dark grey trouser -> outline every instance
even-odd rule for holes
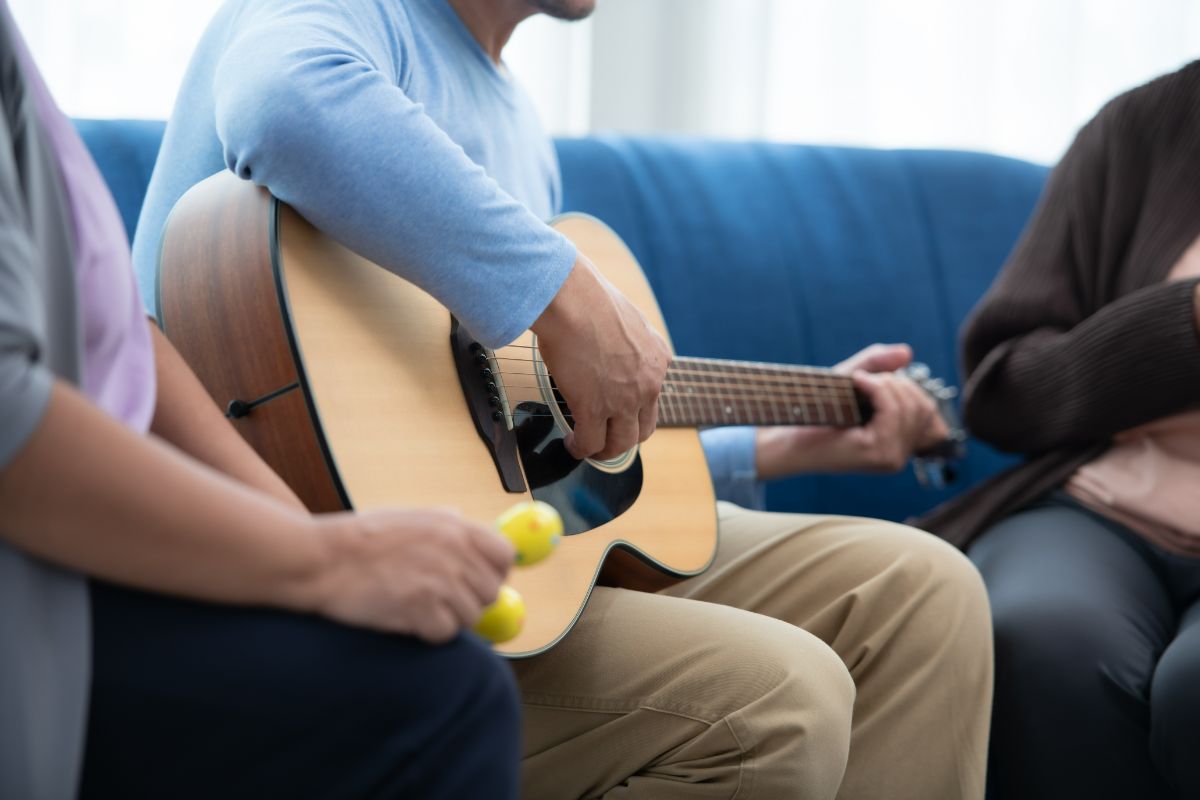
[[[992,607],[996,641],[996,680],[988,786],[988,800],[1028,800],[1200,798],[1200,567],[1200,561],[1170,554],[1116,523],[1083,508],[1060,491],[996,525],[973,544],[968,553],[985,578]]]
[[[81,798],[101,800],[328,798],[332,800],[458,800],[462,798],[516,799],[520,756],[520,707],[511,669],[481,642],[467,634],[437,648],[410,638],[348,628],[316,617],[266,610],[207,605],[91,582],[93,629],[93,677]]]

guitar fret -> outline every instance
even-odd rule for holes
[[[688,384],[687,389],[688,394],[687,403],[693,423],[697,424],[704,419],[704,414],[700,404],[700,398],[696,396],[696,390],[694,386]]]
[[[770,403],[770,408],[774,424],[789,423],[794,422],[790,409],[791,404],[790,394],[786,394],[780,398],[773,398]],[[756,371],[757,374],[764,376],[768,375],[767,371],[760,366]]]
[[[842,408],[841,397],[834,399],[832,403],[836,421],[837,427],[844,427],[844,423],[842,415]]]
[[[716,419],[723,420],[726,425],[734,421],[734,409],[731,403],[721,396],[718,387],[706,393],[710,408],[714,413]],[[716,387],[716,383],[711,376],[713,365],[706,361],[702,366],[704,373],[704,383]]]
[[[734,422],[741,423],[753,422],[756,418],[757,411],[755,407],[759,402],[759,393],[755,392],[738,392],[735,388],[733,391],[736,397],[735,404],[739,399],[742,407],[740,415],[735,412]]]
[[[758,424],[767,424],[766,413],[762,408],[761,396],[755,398],[759,408],[759,417]],[[771,410],[773,421],[778,423],[778,415],[775,402],[774,400],[768,400],[767,407]],[[752,376],[765,376],[766,372],[760,367],[753,367],[749,369]]]
[[[710,404],[716,409],[717,418],[722,420],[726,424],[730,424],[736,421],[736,411],[733,400],[721,396],[721,389],[711,375],[713,364],[706,362],[702,365],[705,373],[705,383],[713,387],[708,391]]]
[[[824,398],[818,395],[816,402],[816,407],[818,419],[818,424],[823,425],[828,425],[825,414]]]
[[[799,399],[796,403],[796,407],[799,409],[802,422],[805,425],[811,425],[812,423],[809,412],[808,403]]]
[[[667,426],[678,424],[677,413],[675,406],[675,399],[672,386],[669,382],[665,382],[659,397],[659,413],[658,418],[660,423]]]

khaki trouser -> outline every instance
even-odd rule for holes
[[[985,591],[977,572],[961,554],[937,538],[899,525],[863,519],[758,513],[719,503],[720,543],[715,564],[705,573],[658,594],[598,587],[574,630],[549,653],[513,664],[525,701],[524,796],[541,800],[577,798],[871,798],[929,800],[983,797],[992,679],[991,629]]]

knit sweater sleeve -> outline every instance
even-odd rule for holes
[[[964,419],[974,434],[1003,450],[1030,453],[1103,442],[1117,433],[1200,402],[1200,346],[1195,307],[1196,279],[1150,285],[1105,303],[1097,299],[1103,291],[1097,273],[1107,231],[1120,226],[1113,215],[1137,215],[1138,197],[1112,197],[1114,147],[1109,131],[1112,115],[1103,113],[1085,127],[1049,179],[1034,216],[998,279],[972,314],[963,332],[964,369],[968,377],[964,393]]]

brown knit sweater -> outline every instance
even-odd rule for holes
[[[974,435],[1000,449],[1027,455],[1026,462],[971,489],[913,522],[963,547],[989,526],[1060,485],[1081,466],[1105,450],[1116,433],[1200,403],[1200,339],[1196,319],[1196,279],[1164,283],[1166,274],[1200,233],[1200,62],[1115,98],[1085,127],[1049,178],[1035,213],[1000,275],[968,319],[962,335],[965,422]]]

